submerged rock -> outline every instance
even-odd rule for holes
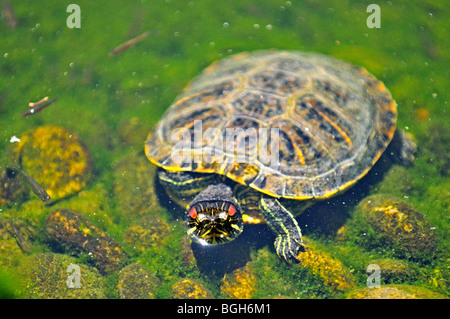
[[[7,269],[11,266],[15,264],[16,260],[22,256],[23,256],[23,252],[14,235],[11,231],[11,227],[9,221],[5,218],[0,218],[0,268]]]
[[[410,279],[413,275],[413,271],[408,264],[399,260],[387,259],[380,259],[369,262],[370,264],[374,264],[378,266],[380,270],[380,275],[381,283],[387,284],[396,283],[401,283]]]
[[[152,273],[139,264],[135,264],[131,264],[125,267],[120,271],[119,276],[117,287],[120,298],[125,299],[155,299],[155,291],[160,283],[158,278]]]
[[[145,121],[138,117],[133,117],[120,122],[118,128],[118,134],[120,142],[126,146],[130,147],[137,150],[142,150],[143,146],[151,129]]]
[[[105,233],[90,223],[87,219],[77,212],[66,209],[60,209],[50,214],[45,223],[45,232],[48,239],[52,246],[65,252],[82,256],[89,256],[96,268],[103,274],[107,274],[119,269],[126,259],[126,256],[119,244]]]
[[[181,251],[181,257],[184,264],[188,268],[197,266],[197,262],[191,246],[191,241],[190,237],[187,235],[182,237],[180,241]]]
[[[141,253],[150,248],[158,250],[167,242],[171,229],[168,222],[164,218],[157,216],[153,217],[148,217],[140,219],[139,224],[134,224],[127,228],[124,234],[124,240],[128,245],[132,246],[134,251]]]
[[[20,203],[26,200],[29,192],[27,188],[17,175],[12,173],[12,171],[4,167],[0,167],[0,207],[7,207],[17,203]]]
[[[20,166],[23,170],[45,188],[52,200],[56,200],[70,196],[78,192],[87,185],[92,174],[93,166],[91,155],[87,148],[78,135],[63,128],[49,125],[50,126],[42,126],[21,136],[17,149]]]
[[[151,164],[143,155],[137,154],[133,154],[122,159],[114,165],[114,186],[113,190],[123,217],[121,218],[125,221],[134,220],[146,216],[150,216],[161,210],[155,190],[155,184],[156,166]]]
[[[10,238],[14,239],[18,247],[24,252],[30,252],[33,240],[36,235],[37,230],[28,220],[20,218],[0,218],[0,230],[3,234],[2,237],[6,239]]]
[[[359,289],[352,291],[346,295],[346,299],[448,299],[444,296],[427,289],[421,287],[405,285],[389,285],[387,286],[382,286],[379,288],[365,288]]]
[[[17,207],[16,206],[0,211],[0,266],[7,268],[15,263],[21,256],[31,252],[40,246],[41,229],[42,225],[48,213],[46,205],[38,198],[28,201]]]
[[[203,284],[196,280],[190,279],[183,279],[173,284],[171,291],[171,299],[212,299],[213,297],[209,291]]]
[[[379,246],[392,250],[393,254],[398,257],[423,259],[433,257],[436,247],[436,236],[433,225],[427,220],[425,216],[406,203],[386,195],[377,195],[366,198],[359,206],[359,212],[373,231],[361,229],[361,232],[374,234],[371,245],[372,247]]]
[[[236,269],[230,274],[225,274],[222,280],[221,291],[225,298],[234,299],[251,299],[254,295],[256,291],[256,277],[255,272],[253,266],[251,262],[248,262],[244,267]]]
[[[299,267],[304,267],[316,277],[318,277],[329,290],[333,292],[342,292],[354,288],[356,285],[356,281],[353,275],[341,261],[333,257],[328,253],[322,250],[309,239],[303,239],[308,247],[305,252],[299,253]]]
[[[91,299],[106,298],[104,291],[104,283],[102,277],[97,270],[80,263],[77,259],[64,255],[52,253],[41,253],[25,257],[18,267],[17,272],[23,284],[21,290],[18,295],[22,298],[31,299]],[[76,284],[79,278],[79,285]]]

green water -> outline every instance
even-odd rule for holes
[[[35,233],[26,252],[6,236],[0,238],[0,297],[30,298],[36,286],[29,263],[39,253],[62,253],[47,243],[43,229],[46,217],[58,208],[72,209],[83,215],[94,225],[116,240],[127,256],[122,265],[138,263],[157,277],[158,283],[152,286],[155,298],[169,298],[173,293],[175,283],[186,278],[197,280],[216,298],[228,298],[230,289],[241,297],[343,298],[352,290],[366,287],[366,266],[376,259],[393,260],[408,268],[388,283],[449,296],[449,219],[448,203],[450,198],[449,161],[448,71],[450,47],[448,37],[450,15],[446,1],[380,1],[382,27],[370,29],[366,26],[367,6],[374,1],[239,1],[235,0],[219,1],[152,0],[142,1],[76,1],[81,9],[81,28],[68,28],[66,24],[68,1],[11,1],[17,20],[17,28],[11,29],[0,22],[0,165],[10,165],[11,138],[44,125],[60,126],[78,134],[88,147],[95,167],[94,176],[82,192],[47,206],[32,195],[25,200],[1,208],[0,216],[6,220],[29,219]],[[122,179],[117,170],[118,164],[131,162],[124,170],[132,170],[142,163],[129,160],[143,154],[143,141],[176,96],[196,74],[215,60],[240,52],[270,48],[315,51],[334,56],[364,67],[385,83],[398,103],[398,127],[412,134],[419,148],[413,167],[392,165],[379,178],[372,173],[354,193],[361,192],[360,196],[349,194],[318,207],[324,211],[316,221],[313,207],[299,219],[305,235],[324,259],[323,264],[310,267],[288,266],[278,259],[271,243],[272,238],[265,226],[257,226],[241,241],[249,250],[241,259],[226,263],[231,248],[210,252],[194,247],[195,261],[185,262],[182,255],[190,249],[180,245],[185,230],[178,211],[155,204],[147,213],[153,218],[159,217],[167,223],[169,230],[153,240],[156,244],[136,249],[126,238],[142,216],[128,215],[124,208],[135,193],[114,191],[116,183],[125,183],[131,189],[147,183],[144,178]],[[436,237],[436,244],[432,254],[425,256],[399,255],[388,247],[374,244],[378,237],[369,233],[366,241],[357,239],[361,196],[389,194],[408,204],[427,218]],[[117,287],[120,276],[119,269],[99,276],[102,283],[100,296],[115,298],[120,296]],[[114,47],[148,30],[158,31],[122,54],[112,57],[107,55]],[[37,114],[25,118],[20,116],[30,102],[38,101],[45,96],[58,97],[57,102]],[[63,256],[78,264],[93,267],[87,255],[66,251]],[[50,292],[45,291],[39,298],[86,297],[76,291]],[[342,272],[353,278],[354,284],[347,288],[329,282]],[[331,205],[335,214],[325,217],[326,205]],[[257,240],[260,231],[268,240]],[[351,230],[341,238],[342,228]]]

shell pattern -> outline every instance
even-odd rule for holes
[[[237,54],[215,62],[194,79],[166,112],[146,142],[146,153],[151,162],[169,171],[191,171],[224,175],[237,182],[272,196],[295,199],[326,198],[347,188],[367,173],[389,144],[395,131],[397,115],[396,104],[386,87],[365,69],[331,57],[315,53],[271,50]]]

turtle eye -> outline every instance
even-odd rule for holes
[[[194,219],[197,217],[197,212],[195,208],[196,207],[192,207],[189,211],[189,216]]]
[[[233,216],[234,216],[234,215],[236,212],[236,207],[235,209],[234,205],[230,204],[229,208],[228,209],[228,215]]]

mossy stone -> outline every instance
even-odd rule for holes
[[[243,267],[239,268],[235,270],[230,274],[225,274],[222,280],[221,291],[225,298],[234,299],[251,299],[256,292],[256,277],[255,273],[254,268],[251,262],[249,262]]]
[[[131,149],[139,150],[143,149],[143,146],[147,138],[150,129],[149,125],[145,123],[145,121],[138,117],[132,117],[119,123],[118,130],[118,134],[120,142],[126,146],[133,148]]]
[[[141,218],[138,223],[132,225],[127,228],[124,234],[124,241],[133,248],[134,251],[141,253],[150,248],[152,249],[159,250],[167,242],[171,229],[169,224],[163,217],[157,216],[152,217]]]
[[[118,205],[122,213],[122,221],[127,222],[138,219],[145,216],[150,216],[163,209],[159,205],[158,198],[155,189],[156,165],[151,165],[147,158],[142,154],[134,153],[119,160],[114,166],[114,184],[113,189],[115,197],[118,201]]]
[[[171,289],[171,299],[212,299],[213,297],[207,288],[200,282],[196,280],[192,279],[182,279],[174,284]]]
[[[298,267],[303,267],[305,268],[316,277],[320,279],[327,288],[334,292],[340,292],[352,289],[356,286],[356,281],[353,275],[345,265],[339,260],[333,257],[328,253],[324,251],[310,239],[304,238],[304,241],[307,246],[306,252],[300,252],[298,256],[299,260]]]
[[[67,253],[83,256],[91,260],[97,269],[103,274],[107,274],[119,269],[126,259],[126,256],[119,244],[104,232],[90,223],[86,218],[79,213],[68,209],[60,209],[48,215],[45,225],[45,233],[52,246],[57,250],[61,250]]]
[[[155,289],[159,286],[160,282],[158,278],[152,273],[144,268],[142,265],[134,263],[127,266],[121,269],[119,273],[119,277],[117,287],[120,299],[155,299]]]
[[[60,254],[50,253],[39,253],[24,258],[18,267],[17,272],[22,280],[22,287],[18,293],[18,297],[29,299],[94,299],[105,298],[103,278],[96,269],[82,264],[75,258]],[[75,271],[67,268],[72,264],[79,267],[80,287],[69,288],[68,281],[75,284],[76,278],[68,276],[74,275]]]
[[[0,268],[7,269],[15,264],[19,258],[23,256],[23,252],[18,243],[16,238],[15,238],[13,233],[8,219],[2,217],[0,220]]]
[[[427,219],[423,214],[417,211],[410,205],[398,199],[385,195],[375,195],[367,198],[359,205],[359,210],[362,215],[375,232],[380,240],[377,244],[392,249],[394,256],[410,258],[428,258],[433,256],[436,248],[436,236],[433,225]]]
[[[348,293],[345,297],[348,299],[447,299],[446,297],[437,293],[422,287],[413,286],[407,285],[389,285],[385,286],[381,286],[380,288],[367,288],[357,289]]]
[[[20,203],[24,201],[28,198],[29,191],[25,185],[20,179],[17,173],[13,173],[13,171],[6,168],[0,166],[0,207],[9,207],[15,204]]]
[[[44,187],[52,200],[62,199],[78,192],[86,186],[92,176],[93,166],[91,155],[84,143],[78,135],[64,128],[55,126],[48,125],[39,127],[26,133],[21,137],[16,150],[18,155],[18,161],[22,169]]]
[[[184,264],[188,268],[197,266],[197,262],[192,248],[191,245],[191,241],[190,237],[187,235],[182,237],[180,241],[181,251],[181,257]]]
[[[399,260],[389,259],[379,259],[369,262],[372,264],[378,265],[380,269],[380,275],[381,283],[387,284],[396,283],[401,283],[410,279],[413,275],[413,271],[409,265],[405,262]]]

